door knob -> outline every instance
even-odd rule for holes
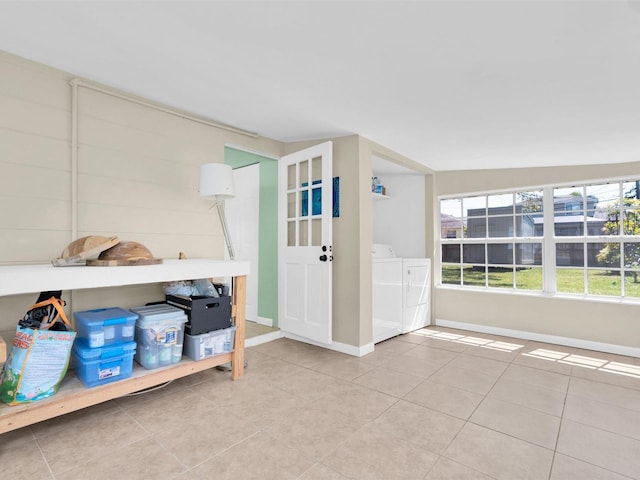
[[[326,262],[328,258],[326,254],[325,256],[324,254],[319,257],[319,261]]]

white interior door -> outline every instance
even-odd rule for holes
[[[319,343],[330,344],[332,340],[332,233],[333,193],[332,168],[332,142],[327,142],[283,157],[279,164],[278,222],[279,244],[279,326],[281,330]]]
[[[247,277],[246,296],[246,319],[250,321],[259,322],[258,311],[258,283],[259,233],[259,183],[260,164],[255,164],[233,170],[235,193],[235,198],[225,200],[225,215],[236,260],[250,261],[250,273]],[[224,255],[228,257],[228,252]]]

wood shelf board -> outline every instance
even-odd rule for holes
[[[193,361],[185,358],[177,364],[152,370],[147,370],[134,363],[134,369],[130,378],[91,388],[85,387],[75,374],[69,372],[63,381],[57,393],[49,398],[33,403],[10,406],[0,403],[0,434],[8,432],[35,423],[59,416],[145,389],[212,368],[229,362],[233,364],[243,361],[232,352],[218,355],[198,361]]]

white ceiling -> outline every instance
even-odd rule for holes
[[[282,141],[323,138],[358,133],[435,170],[539,166],[639,161],[640,153],[640,0],[562,1],[522,1],[451,0],[445,1],[275,2],[170,1],[0,2],[0,49],[203,116]]]

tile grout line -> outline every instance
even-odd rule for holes
[[[29,430],[31,434],[33,440],[35,440],[37,446],[50,475],[53,480],[56,480],[56,476],[53,471],[45,455],[39,440],[32,428],[29,425]]]

